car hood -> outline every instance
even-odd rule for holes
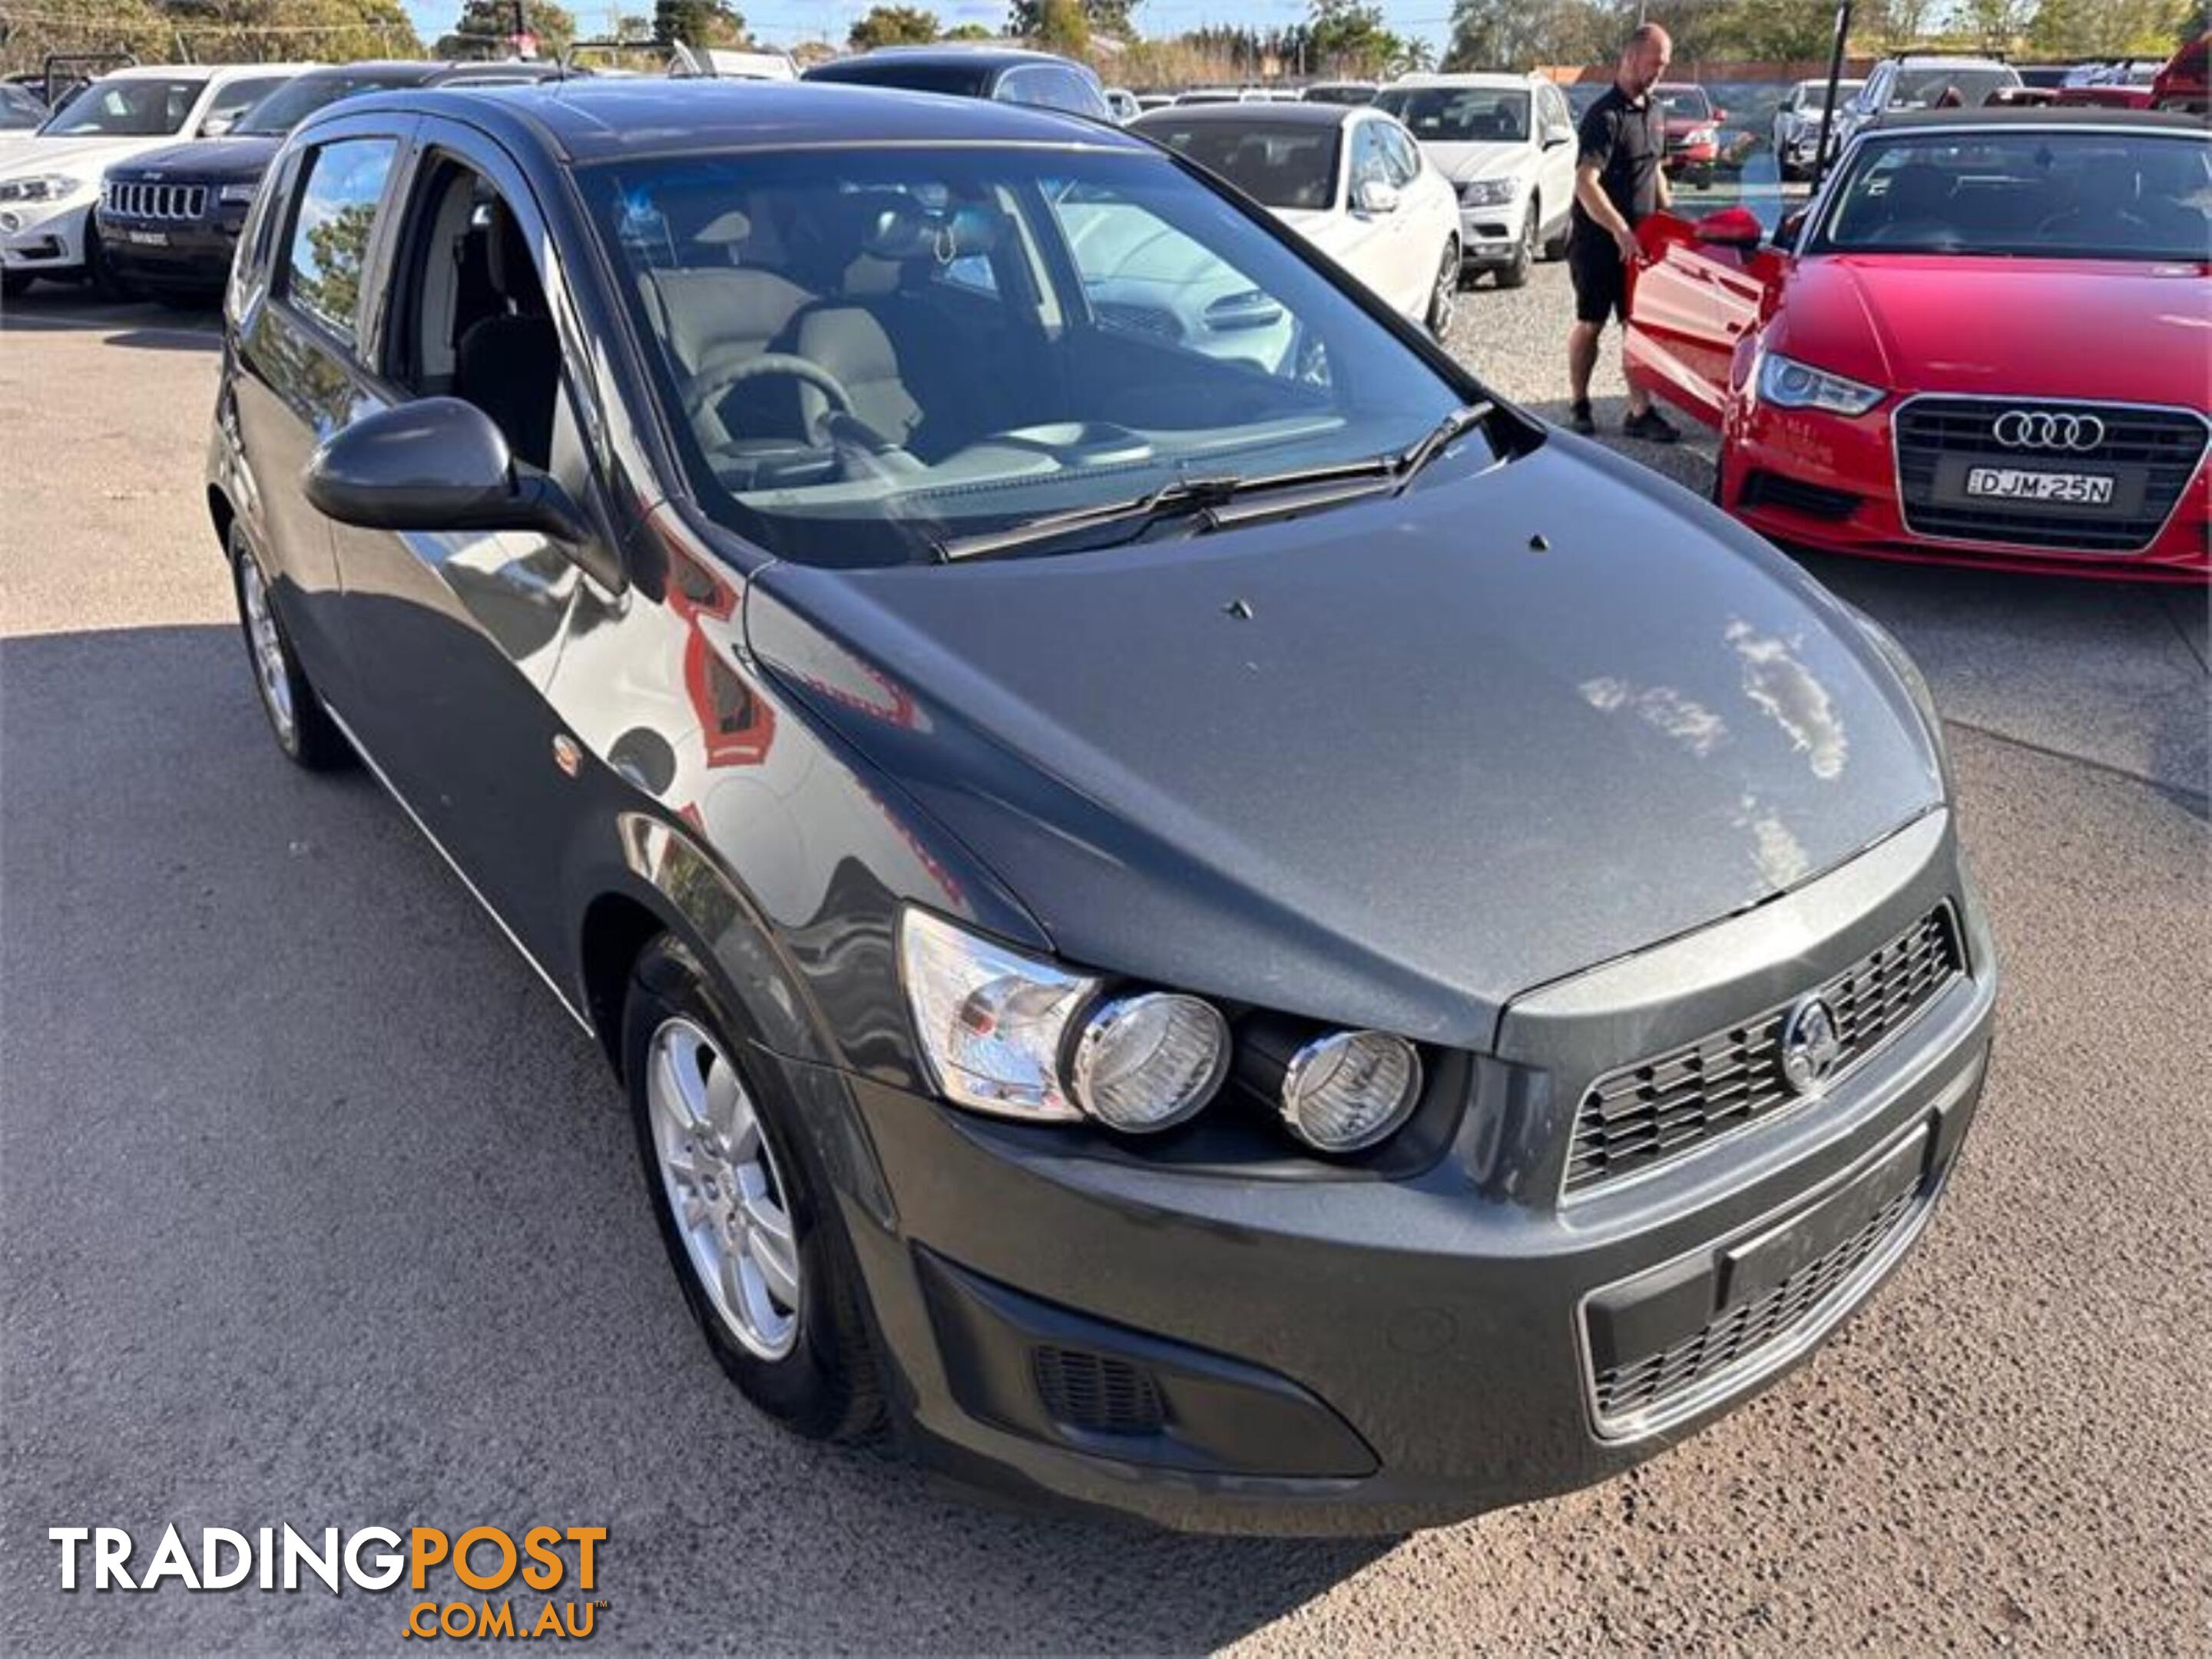
[[[1433,143],[1423,144],[1424,151],[1444,177],[1455,184],[1490,178],[1513,175],[1534,162],[1534,154],[1525,143]]]
[[[114,162],[149,150],[177,145],[179,141],[173,136],[145,137],[68,137],[39,135],[29,139],[19,148],[0,152],[0,170],[12,176],[67,171],[94,176]]]
[[[1508,466],[1296,520],[1175,542],[1040,558],[857,572],[775,564],[748,588],[750,647],[777,677],[1012,887],[1069,961],[1264,1006],[1480,1047],[1515,994],[1738,912],[1850,858],[1942,799],[1938,759],[1907,691],[1844,607],[1765,544],[1674,487],[1590,446],[1559,437]]]
[[[138,179],[157,172],[168,180],[222,183],[258,180],[283,143],[277,137],[240,136],[173,143],[133,155],[111,168],[116,177]]]
[[[1897,390],[2135,401],[2205,407],[2204,361],[2208,341],[2207,266],[2109,261],[1856,254],[1818,256],[1797,262],[1783,293],[1778,330],[1768,337],[1775,349],[1836,373]]]

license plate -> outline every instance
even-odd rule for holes
[[[2008,468],[1975,466],[1966,471],[1964,494],[1972,498],[2101,507],[2112,504],[2115,479],[2107,474],[2047,471]]]
[[[167,232],[130,229],[123,231],[123,238],[127,243],[143,246],[167,246],[169,243],[169,237]]]

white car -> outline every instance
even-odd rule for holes
[[[1828,83],[1824,77],[1796,82],[1777,108],[1771,124],[1771,146],[1784,181],[1809,176],[1818,151]],[[1831,131],[1832,153],[1840,131],[1840,119],[1844,104],[1864,86],[1864,81],[1846,78],[1837,82],[1837,112]]]
[[[1498,287],[1521,287],[1537,258],[1555,258],[1564,253],[1571,228],[1576,157],[1576,124],[1565,95],[1555,84],[1540,76],[1499,72],[1412,76],[1382,88],[1373,106],[1403,121],[1428,158],[1455,191],[1463,258],[1471,268],[1492,270]]]
[[[1441,336],[1450,319],[1461,275],[1461,217],[1452,189],[1397,120],[1372,108],[1299,101],[1264,104],[1180,106],[1144,115],[1131,129],[1176,150],[1225,179],[1294,228],[1397,310]]]
[[[264,96],[311,64],[149,65],[118,70],[95,80],[64,101],[36,134],[0,154],[0,292],[15,296],[37,278],[88,279],[102,292],[114,291],[91,221],[105,170],[116,161],[187,138],[219,136]]]
[[[1908,55],[1886,59],[1876,64],[1856,93],[1839,105],[1836,117],[1835,153],[1838,155],[1851,137],[1889,111],[1983,106],[1993,93],[2023,85],[2019,71],[2000,60],[1984,58]]]

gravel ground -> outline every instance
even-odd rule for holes
[[[1924,1243],[1839,1340],[1762,1399],[1632,1475],[1596,1490],[1400,1540],[1325,1544],[1193,1540],[981,1509],[881,1461],[803,1448],[750,1417],[701,1351],[659,1253],[625,1128],[598,1059],[398,813],[366,780],[313,781],[277,763],[252,701],[199,498],[198,461],[216,372],[210,337],[147,309],[93,313],[40,293],[0,331],[0,453],[7,457],[0,637],[0,1649],[12,1654],[395,1650],[404,1595],[62,1595],[46,1526],[159,1525],[604,1523],[599,1646],[612,1650],[994,1652],[1873,1651],[2204,1652],[2212,1644],[2212,1425],[2203,1292],[2212,1279],[2204,598],[1921,570],[1820,568],[1906,640],[1948,714],[1965,817],[2009,973],[1996,1065],[1975,1141]],[[1454,342],[1501,389],[1543,408],[1562,380],[1565,274],[1548,267],[1521,294],[1468,293]],[[1701,489],[1699,452],[1626,449]]]

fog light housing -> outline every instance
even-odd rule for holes
[[[1389,1136],[1410,1117],[1421,1093],[1422,1069],[1417,1049],[1404,1038],[1373,1030],[1335,1031],[1304,1044],[1291,1059],[1282,1078],[1279,1107],[1284,1121],[1295,1137],[1318,1152],[1342,1154],[1364,1150]]]
[[[1071,1093],[1085,1111],[1106,1126],[1128,1133],[1153,1133],[1183,1121],[1206,1105],[1217,1091],[1228,1067],[1230,1044],[1227,1024],[1218,1010],[1200,998],[1169,993],[1151,993],[1105,1000],[1082,1020],[1069,1068]]]

